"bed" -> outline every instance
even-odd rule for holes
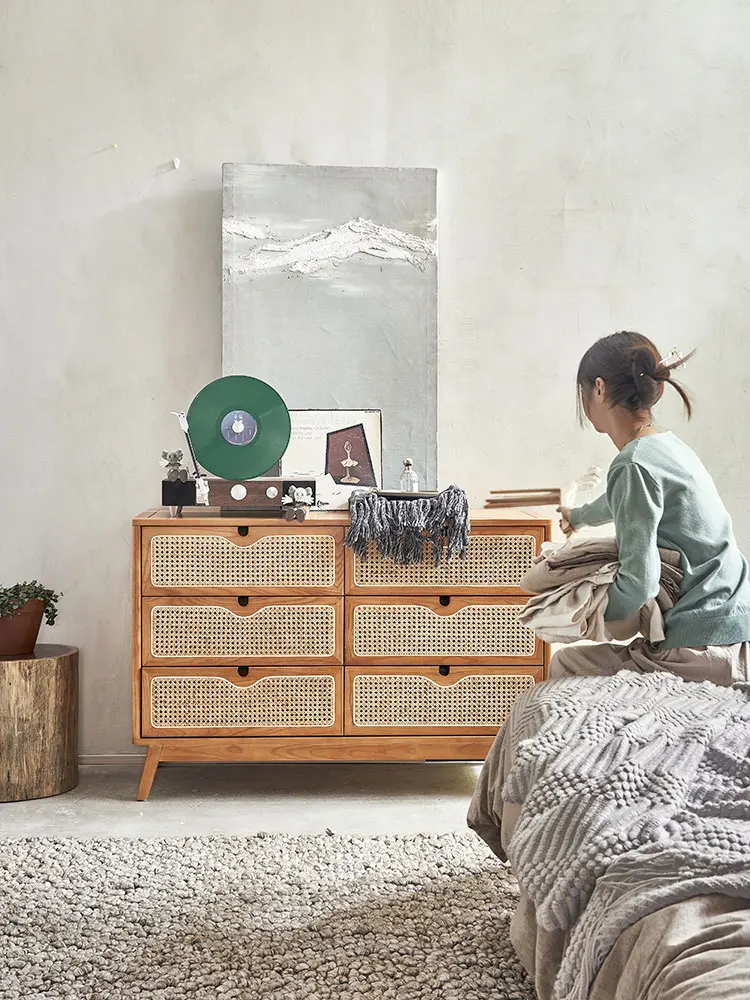
[[[721,688],[707,682],[692,684],[667,674],[642,675],[624,671],[614,677],[550,681],[518,698],[484,765],[469,810],[468,823],[500,859],[509,860],[519,880],[520,901],[510,929],[513,943],[542,1000],[734,1000],[750,997],[750,685]]]

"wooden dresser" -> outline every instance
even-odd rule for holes
[[[229,518],[209,509],[174,519],[164,509],[147,511],[133,520],[133,741],[148,748],[137,798],[147,799],[159,761],[366,761],[483,760],[515,697],[544,677],[549,650],[516,620],[524,601],[517,584],[551,531],[549,522],[522,515],[499,517],[493,511],[473,511],[469,556],[436,567],[429,551],[423,564],[406,568],[381,559],[374,550],[364,562],[343,546],[348,513],[313,513],[302,523],[273,518]]]

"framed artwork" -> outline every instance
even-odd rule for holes
[[[328,432],[326,447],[326,474],[330,475],[336,483],[364,487],[378,487],[366,437],[364,425],[360,423],[346,428]]]
[[[382,487],[382,418],[379,410],[312,410],[290,410],[291,434],[289,445],[281,461],[281,472],[284,478],[302,477],[311,478],[329,477],[338,485],[356,487]]]
[[[437,171],[430,168],[402,168],[226,163],[223,168],[222,283],[223,374],[248,374],[267,381],[280,393],[289,409],[328,411],[366,407],[381,411],[383,424],[382,470],[365,421],[375,477],[382,488],[398,488],[403,459],[410,455],[424,488],[435,488],[437,474]],[[358,425],[355,417],[340,427]]]

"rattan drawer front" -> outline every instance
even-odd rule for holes
[[[142,672],[143,736],[271,736],[340,735],[342,731],[342,668],[252,668],[242,677],[236,668],[207,668],[203,669],[145,668]]]
[[[544,526],[527,527],[479,528],[472,532],[466,559],[455,557],[436,566],[432,545],[425,543],[425,560],[418,565],[404,566],[380,557],[374,544],[369,545],[367,560],[358,559],[350,550],[346,550],[346,593],[377,594],[419,593],[430,594],[457,593],[486,595],[496,593],[520,594],[519,581],[531,566],[534,558],[540,551],[545,537]]]
[[[417,667],[345,667],[346,682],[345,734],[350,735],[387,735],[407,732],[418,735],[463,733],[477,735],[494,734],[505,721],[515,699],[542,679],[542,668],[525,672],[511,667],[504,670],[454,665],[444,677],[437,667],[421,666]]]
[[[435,664],[480,663],[486,665],[499,665],[522,662],[526,665],[542,665],[544,657],[543,644],[517,620],[526,599],[509,597],[445,598],[351,598],[346,600],[345,646],[347,663],[402,663],[407,662]],[[450,600],[444,606],[440,600]]]
[[[202,528],[144,528],[142,545],[144,593],[152,595],[184,593],[230,595],[244,592],[298,594],[343,594],[343,529],[306,527],[248,528],[228,525]]]
[[[342,663],[341,631],[343,598],[269,598],[265,599],[191,598],[171,598],[147,598],[143,600],[143,652],[145,665],[208,665],[217,663],[238,664],[243,663],[301,665],[313,662],[323,664]]]

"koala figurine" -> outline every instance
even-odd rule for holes
[[[181,449],[173,452],[162,451],[161,464],[167,469],[166,476],[167,480],[171,482],[186,482],[188,478],[188,471],[180,466],[184,455]]]

